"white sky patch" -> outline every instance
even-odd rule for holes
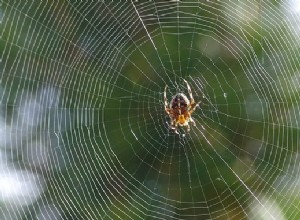
[[[26,125],[30,127],[34,127],[38,125],[39,122],[40,124],[41,115],[43,108],[43,106],[34,98],[28,98],[23,100],[25,100],[25,102],[20,104],[22,105],[21,106],[19,114],[20,118],[19,120],[24,123],[24,127]]]
[[[258,201],[254,199],[250,205],[249,210],[250,208],[249,219],[250,220],[270,220],[275,218],[277,220],[285,220],[285,218],[281,209],[278,204],[274,201],[268,198],[267,198],[264,197],[259,199],[260,201],[264,206],[263,206],[257,202]]]
[[[43,185],[42,181],[34,174],[30,172],[26,171],[19,171],[12,169],[6,169],[0,171],[0,200],[3,202],[10,203],[18,206],[21,205],[28,205],[34,202],[40,195],[42,191]]]
[[[288,10],[290,14],[299,14],[300,16],[300,1],[298,0],[289,0],[288,3]]]
[[[283,5],[282,6],[282,10],[286,16],[287,20],[286,21],[287,24],[289,24],[289,28],[291,29],[291,32],[295,34],[295,39],[297,39],[298,41],[298,45],[300,42],[300,38],[299,40],[300,35],[300,1],[298,0],[289,0]]]

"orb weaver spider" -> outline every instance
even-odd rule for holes
[[[190,97],[190,101],[184,93],[178,93],[173,96],[169,104],[168,103],[166,93],[168,85],[165,86],[164,95],[164,102],[165,110],[168,115],[170,119],[170,128],[175,131],[176,134],[179,134],[178,130],[178,126],[186,127],[186,131],[188,132],[190,131],[190,127],[189,122],[193,124],[192,125],[196,126],[196,124],[191,115],[196,109],[196,107],[202,102],[200,101],[196,103],[194,100],[191,89],[187,81],[185,79],[184,81],[187,86],[188,92]]]

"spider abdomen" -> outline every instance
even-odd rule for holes
[[[170,105],[170,109],[172,109],[177,113],[181,114],[188,110],[188,106],[190,105],[190,101],[188,100],[187,96],[182,93],[177,93],[179,94],[174,95],[171,100]]]

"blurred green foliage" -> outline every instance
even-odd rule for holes
[[[285,197],[285,191],[294,188],[298,172],[288,170],[298,153],[299,135],[298,117],[299,85],[295,81],[299,73],[299,52],[294,29],[286,12],[286,1],[222,1],[109,2],[101,1],[88,4],[76,1],[60,2],[33,2],[27,3],[3,2],[0,9],[3,14],[0,46],[2,61],[1,88],[3,92],[1,101],[7,123],[18,123],[16,113],[27,98],[23,91],[36,95],[48,85],[56,90],[56,105],[47,105],[48,94],[40,101],[49,111],[42,116],[45,122],[36,129],[32,139],[41,138],[52,148],[58,149],[55,154],[50,154],[50,163],[59,163],[58,167],[51,170],[28,167],[21,159],[15,163],[41,176],[47,182],[40,198],[22,211],[26,219],[30,219],[40,212],[40,205],[54,204],[63,219],[215,219],[252,219],[260,215],[252,206],[263,207],[267,217],[274,212],[264,200],[277,203],[286,219],[298,219],[300,215],[297,206],[300,198],[298,192]],[[198,125],[188,134],[179,136],[168,130],[168,116],[164,113],[163,88],[168,84],[168,98],[178,92],[187,93],[183,79],[189,80],[196,100],[204,100],[200,108],[192,115]],[[29,140],[20,144],[20,148],[30,144]],[[14,152],[9,146],[3,146],[3,150]],[[0,207],[5,210],[8,204],[1,203]],[[56,154],[60,155],[60,161],[56,161]],[[23,130],[27,125],[20,125]]]

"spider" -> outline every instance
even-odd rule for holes
[[[191,89],[187,81],[185,79],[184,81],[187,86],[188,92],[190,97],[190,101],[184,93],[178,93],[173,96],[169,105],[167,100],[166,91],[168,86],[167,85],[165,86],[164,95],[164,100],[165,110],[168,115],[170,119],[170,128],[175,131],[176,134],[180,134],[178,132],[178,125],[181,126],[186,127],[186,131],[188,132],[190,131],[190,127],[189,122],[193,124],[192,125],[196,126],[195,122],[191,116],[191,115],[195,110],[197,106],[202,102],[200,101],[196,103],[195,101],[194,101]]]

